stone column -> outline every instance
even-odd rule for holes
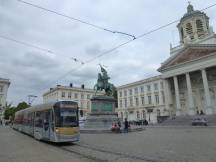
[[[206,108],[205,111],[206,109],[206,114],[212,114],[212,108],[214,107],[212,107],[210,95],[208,83],[206,72],[206,70],[204,69],[201,70],[203,82],[205,99]]]
[[[174,86],[175,90],[176,104],[176,116],[180,116],[181,114],[181,110],[180,99],[179,92],[178,81],[177,76],[174,76]]]
[[[189,73],[186,73],[186,80],[188,93],[189,107],[188,111],[189,110],[188,114],[189,112],[189,115],[195,115],[195,108],[194,103],[192,90],[190,77]]]
[[[163,103],[163,100],[162,91],[164,92],[164,83],[165,82],[161,81],[157,84],[159,84],[158,87],[159,91],[158,89],[159,94],[158,92],[159,98],[159,105],[163,105],[166,103]],[[162,89],[161,84],[162,82],[163,86],[163,89]]]
[[[173,113],[173,107],[169,106],[172,104],[173,104],[173,102],[171,92],[170,84],[168,79],[165,79],[164,82],[164,89],[165,103],[164,102],[166,110],[169,111],[169,115],[171,116],[175,115]]]

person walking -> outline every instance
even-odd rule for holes
[[[125,118],[124,125],[124,133],[128,133],[129,123],[127,120],[127,118]]]

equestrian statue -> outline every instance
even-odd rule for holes
[[[116,89],[114,85],[108,82],[108,81],[110,78],[108,75],[106,70],[100,65],[101,71],[101,73],[98,73],[98,77],[97,82],[94,87],[95,92],[95,96],[98,91],[102,91],[104,90],[106,95],[109,96],[113,96],[115,91],[116,91]]]

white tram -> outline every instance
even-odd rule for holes
[[[21,132],[23,132],[34,137],[35,138],[39,140],[42,140],[56,142],[70,142],[79,141],[80,137],[79,121],[78,116],[78,105],[76,102],[70,101],[58,101],[60,102],[55,102],[33,106],[29,108],[22,110],[19,111],[15,113],[15,117],[13,125],[13,128]]]

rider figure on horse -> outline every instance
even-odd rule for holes
[[[113,84],[109,83],[108,81],[110,78],[108,75],[106,70],[100,65],[101,69],[101,73],[98,73],[98,78],[97,83],[94,87],[95,91],[96,89],[95,95],[99,89],[100,91],[105,90],[107,96],[108,95],[112,95],[113,93],[114,88],[115,88]]]

